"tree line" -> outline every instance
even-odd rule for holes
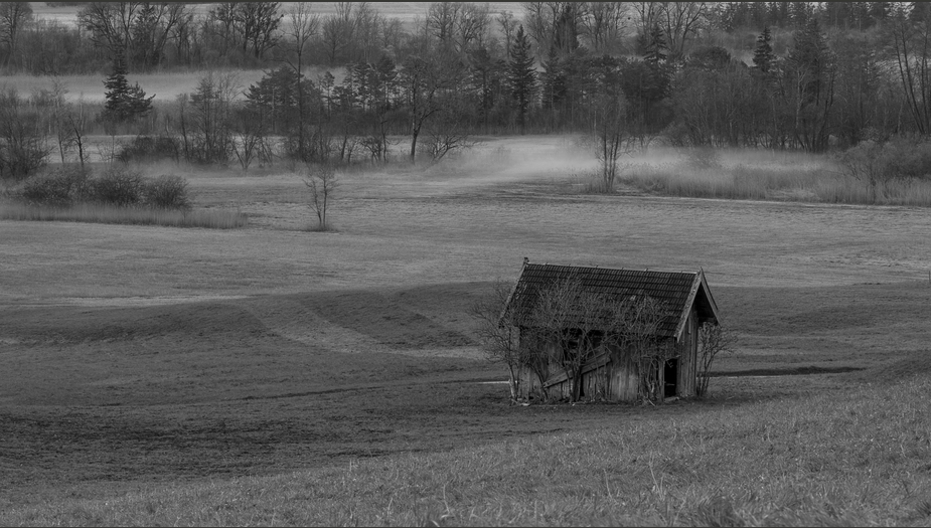
[[[878,2],[523,2],[520,16],[468,2],[434,2],[420,21],[406,26],[364,2],[338,2],[334,14],[320,16],[310,3],[296,3],[284,10],[279,2],[219,3],[200,16],[186,3],[92,2],[82,5],[75,28],[31,21],[28,2],[0,3],[0,61],[8,71],[65,72],[100,68],[110,72],[106,108],[95,109],[66,102],[60,88],[26,96],[6,90],[0,111],[27,116],[1,132],[0,174],[27,174],[23,164],[7,161],[14,146],[40,142],[29,134],[60,137],[59,147],[75,144],[95,126],[140,135],[123,156],[168,155],[194,162],[249,164],[282,156],[304,162],[369,160],[387,162],[391,138],[404,137],[406,156],[438,159],[467,145],[474,134],[583,132],[594,138],[606,186],[613,185],[618,157],[658,139],[681,146],[747,146],[820,152],[908,134],[926,135],[931,128],[931,84],[926,75],[931,31],[928,5]],[[119,80],[132,72],[183,66],[211,68],[193,92],[153,106],[142,89]],[[249,87],[239,86],[234,73],[217,73],[220,66],[264,67],[265,77]],[[309,64],[333,67],[315,78],[305,75]],[[66,49],[62,57],[43,59],[45,51]]]

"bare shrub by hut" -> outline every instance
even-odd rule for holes
[[[718,325],[717,309],[703,272],[673,272],[536,264],[525,260],[519,278],[508,298],[497,325],[514,329],[515,342],[505,358],[512,373],[512,397],[523,400],[544,399],[623,401],[661,401],[670,397],[695,397],[698,388],[700,328]]]

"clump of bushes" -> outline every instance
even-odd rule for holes
[[[898,137],[884,143],[878,143],[871,141],[865,141],[839,155],[839,161],[849,176],[872,183],[892,180],[917,179],[931,180],[931,142],[918,138]]]
[[[90,170],[77,167],[63,167],[45,175],[28,179],[24,183],[18,197],[23,201],[32,205],[58,207],[67,207],[82,203],[97,204],[124,208],[137,207],[172,210],[189,210],[191,206],[187,191],[187,181],[177,175],[164,175],[153,178],[145,178],[137,171],[121,167],[109,168],[98,176],[94,176]]]
[[[96,202],[102,204],[113,205],[119,207],[139,206],[143,200],[145,181],[141,174],[137,171],[113,168],[106,170],[103,174],[93,179],[87,187],[88,192],[82,201]]]
[[[69,206],[76,200],[86,195],[89,176],[89,171],[77,166],[56,169],[48,174],[27,179],[23,184],[20,196],[23,201],[34,204],[62,207]]]
[[[182,177],[175,175],[162,175],[146,182],[144,189],[144,193],[145,203],[154,208],[165,209],[190,209],[191,206],[187,192],[187,181]]]
[[[178,162],[181,149],[180,141],[176,138],[160,136],[157,137],[140,135],[134,138],[132,142],[121,146],[115,156],[116,160],[124,163],[135,162],[150,162],[171,159]]]

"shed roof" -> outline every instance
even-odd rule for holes
[[[666,312],[656,332],[656,336],[679,338],[684,330],[691,307],[696,306],[700,322],[718,322],[717,308],[702,271],[692,272],[674,272],[543,264],[535,264],[525,260],[519,279],[508,301],[507,310],[518,310],[521,315],[527,314],[533,307],[539,291],[560,281],[572,278],[579,281],[583,291],[601,294],[620,300],[628,299],[632,296],[653,298],[664,306]]]

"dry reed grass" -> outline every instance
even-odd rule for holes
[[[688,156],[666,161],[638,160],[623,173],[623,183],[647,192],[671,196],[705,198],[742,199],[879,205],[931,206],[931,181],[915,179],[882,181],[874,190],[867,183],[845,174],[828,158],[798,154],[774,155],[743,151],[730,153],[725,151],[720,160],[708,167],[697,167]]]
[[[82,204],[65,208],[45,207],[14,203],[0,204],[0,219],[23,221],[56,221],[136,225],[153,225],[171,227],[196,227],[214,229],[230,229],[242,227],[246,224],[246,217],[239,210],[197,210],[185,211],[144,208],[124,208],[91,204]]]

